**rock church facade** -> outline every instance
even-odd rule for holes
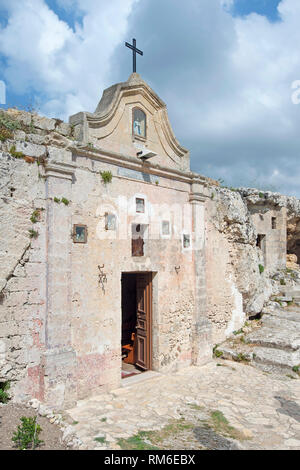
[[[14,132],[2,139],[0,161],[2,243],[0,289],[0,382],[11,381],[14,400],[25,401],[35,397],[55,408],[68,408],[80,399],[120,387],[124,376],[151,370],[170,374],[184,366],[204,364],[211,359],[213,344],[242,326],[248,313],[261,309],[266,296],[259,288],[261,262],[275,270],[285,266],[286,242],[286,209],[270,206],[268,202],[251,204],[248,196],[221,189],[215,181],[190,171],[189,153],[176,139],[170,125],[165,104],[138,74],[132,74],[128,81],[105,90],[95,113],[79,113],[71,117],[69,124],[14,110],[7,111]]]

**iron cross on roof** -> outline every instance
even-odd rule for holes
[[[140,50],[136,48],[136,39],[133,39],[133,45],[132,45],[127,42],[125,42],[125,46],[131,49],[132,49],[133,53],[133,73],[136,73],[136,55],[137,53],[143,56],[143,52]]]

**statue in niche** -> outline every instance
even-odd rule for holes
[[[145,138],[146,138],[146,116],[144,112],[140,109],[138,108],[134,108],[133,111],[133,134],[140,137]]]

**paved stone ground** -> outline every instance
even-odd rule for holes
[[[83,443],[82,448],[89,449],[121,449],[119,439],[127,440],[141,431],[156,431],[157,435],[170,423],[176,423],[175,427],[170,426],[171,432],[165,433],[160,441],[151,438],[149,444],[160,442],[157,448],[177,449],[275,449],[300,449],[300,393],[299,380],[294,380],[284,376],[273,376],[246,364],[224,361],[222,366],[218,366],[218,359],[201,368],[191,367],[169,376],[158,376],[112,392],[79,402],[77,407],[69,411],[76,433]],[[227,429],[209,424],[209,418],[214,410],[228,422]],[[183,423],[192,423],[192,426],[181,426]]]

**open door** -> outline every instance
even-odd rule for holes
[[[152,330],[152,273],[122,273],[122,280],[122,358],[123,364],[122,369],[124,373],[130,371],[137,372],[143,370],[143,371],[151,369],[152,357],[151,359],[152,345],[152,340],[151,336]],[[135,366],[137,369],[131,369],[129,365]]]
[[[137,275],[137,317],[136,340],[136,365],[145,370],[151,369],[151,331],[152,297],[152,273],[143,273]]]

